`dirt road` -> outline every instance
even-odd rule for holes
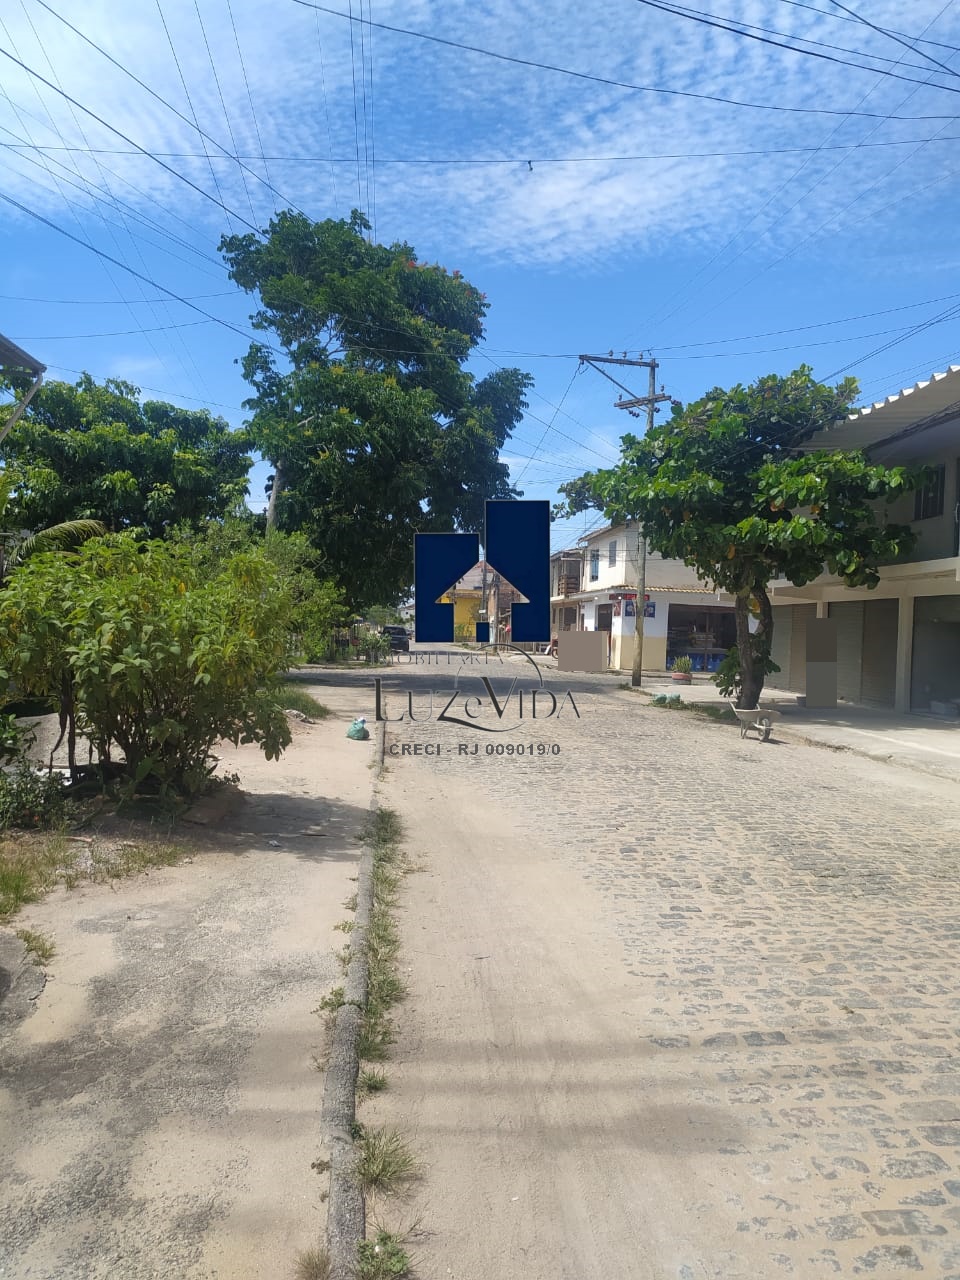
[[[355,887],[359,831],[367,818],[372,791],[374,744],[345,740],[356,698],[348,690],[314,689],[337,714],[319,725],[294,725],[294,743],[278,763],[267,763],[255,748],[222,751],[224,769],[238,771],[248,799],[195,828],[199,843],[191,862],[121,882],[62,890],[19,914],[15,923],[51,935],[58,949],[34,1013],[0,1044],[0,1274],[6,1280],[265,1280],[292,1275],[296,1252],[323,1236],[322,1182],[310,1168],[319,1148],[318,1121],[324,1079],[312,1060],[324,1037],[316,1003],[341,976],[335,957],[345,938],[334,930]]]
[[[520,734],[489,735],[425,717],[426,694],[412,703],[422,720],[391,723],[390,740],[423,750],[391,757],[382,797],[405,820],[410,855],[423,869],[405,884],[403,920],[409,999],[401,1009],[390,1091],[363,1105],[364,1122],[400,1124],[424,1158],[424,1176],[406,1200],[379,1207],[391,1224],[423,1220],[411,1243],[421,1280],[762,1280],[913,1273],[960,1280],[960,1056],[956,1035],[960,980],[956,962],[960,813],[956,786],[888,766],[794,744],[741,742],[731,727],[648,707],[608,687],[589,718],[547,721]],[[547,756],[506,754],[533,733],[552,748]]]

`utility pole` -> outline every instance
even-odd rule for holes
[[[622,358],[616,358],[611,351],[607,356],[579,355],[580,362],[588,364],[627,394],[626,400],[621,393],[614,407],[627,411],[633,417],[639,418],[641,409],[646,409],[647,429],[648,433],[654,427],[658,403],[665,401],[676,402],[662,390],[658,395],[656,387],[656,373],[659,363],[653,358],[644,361],[641,351],[638,359],[629,359],[624,351]],[[635,641],[631,681],[632,686],[639,687],[642,682],[643,636],[644,629],[647,543],[644,531],[638,526],[637,558],[638,562],[638,592],[635,614]],[[600,365],[614,365],[649,369],[648,391],[645,396],[638,396],[606,371]]]

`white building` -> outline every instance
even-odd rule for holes
[[[626,525],[606,526],[581,538],[576,548],[556,553],[551,559],[551,605],[553,634],[563,630],[606,630],[610,664],[614,669],[632,669],[640,571],[640,531],[633,522]],[[648,670],[667,670],[678,655],[690,655],[695,671],[715,670],[727,650],[736,642],[733,597],[713,590],[697,578],[695,571],[679,561],[649,550],[646,559],[643,667]]]

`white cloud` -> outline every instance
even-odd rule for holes
[[[497,262],[598,265],[630,250],[722,242],[772,198],[748,230],[772,256],[828,219],[833,230],[860,236],[856,219],[898,193],[884,189],[884,177],[911,147],[774,156],[547,164],[548,157],[746,150],[931,136],[944,121],[907,124],[757,111],[598,85],[380,31],[355,31],[352,63],[348,23],[285,1],[231,0],[265,152],[274,156],[329,156],[349,163],[267,161],[267,168],[283,195],[316,217],[345,215],[358,198],[353,84],[373,58],[374,75],[366,106],[376,128],[360,138],[360,203],[375,202],[380,238],[409,238],[425,255],[452,261],[461,249]],[[618,79],[768,103],[920,115],[956,110],[955,96],[780,51],[622,0],[589,20],[560,0],[490,0],[478,5],[380,0],[376,19],[519,56]],[[164,161],[214,196],[214,171],[226,205],[259,226],[275,202],[265,187],[215,151],[208,162],[196,132],[137,86],[32,0],[5,12],[0,43],[147,150],[195,154]],[[164,12],[197,117],[211,136],[253,158],[258,142],[225,0],[204,0],[201,7],[228,113],[225,119],[192,0],[165,0]],[[226,219],[214,204],[141,155],[88,155],[52,150],[47,163],[61,179],[105,185],[143,212],[212,253]],[[81,10],[63,5],[64,15],[190,117],[191,111],[156,9],[119,0],[88,0]],[[0,140],[127,150],[124,140],[5,60],[2,81],[12,102],[0,98]],[[923,65],[920,57],[865,27],[764,0],[748,0],[735,7],[743,20]],[[5,150],[4,190],[75,229],[52,175],[30,162],[31,153]],[[893,181],[918,190],[917,203],[943,198],[944,186],[923,187],[942,175],[945,146],[931,143],[908,160]],[[510,157],[510,167],[400,166],[395,159],[487,158]],[[908,9],[910,30],[920,33],[940,9],[941,0],[915,0]],[[879,0],[869,7],[872,22],[906,23],[901,4]],[[949,12],[936,26],[937,39],[960,42],[960,12]],[[63,185],[81,220],[89,220],[89,199]],[[873,182],[878,191],[844,213],[844,205]],[[899,72],[924,80],[926,72],[901,66]],[[97,242],[109,248],[109,232],[100,228]]]

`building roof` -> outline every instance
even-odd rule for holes
[[[818,433],[807,442],[806,448],[821,448],[833,446],[851,449],[867,449],[893,436],[908,427],[919,425],[929,419],[932,426],[955,410],[960,415],[960,365],[950,365],[946,371],[932,373],[929,378],[902,389],[883,400],[858,409],[844,420]]]
[[[46,367],[11,341],[0,335],[0,368],[11,369],[23,369],[38,375],[46,372]]]

